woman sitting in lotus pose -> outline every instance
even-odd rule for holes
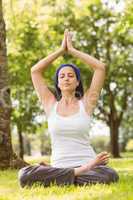
[[[99,183],[109,183],[118,181],[119,177],[115,170],[106,166],[110,157],[107,152],[103,152],[97,155],[89,143],[89,138],[90,122],[94,109],[96,106],[105,78],[105,64],[93,57],[74,48],[72,44],[72,36],[70,32],[66,30],[64,36],[61,47],[56,51],[40,61],[31,68],[31,75],[34,87],[45,111],[48,123],[48,128],[50,135],[52,148],[51,165],[40,164],[28,166],[23,168],[19,171],[19,178],[21,186],[31,185],[37,182],[46,186],[56,182],[57,185],[68,185],[72,184],[79,185]],[[55,80],[56,96],[50,91],[47,85],[44,81],[42,74],[50,65],[52,62],[64,53],[68,53],[82,60],[82,61],[93,68],[94,72],[90,86],[84,94],[79,68],[72,64],[62,64],[57,70],[55,74]]]

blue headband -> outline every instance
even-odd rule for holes
[[[60,66],[57,70],[55,75],[57,79],[58,82],[58,75],[60,70],[64,67],[71,66],[69,67],[73,68],[74,71],[76,75],[78,81],[80,81],[81,80],[80,75],[80,69],[78,67],[73,64],[64,64],[60,65]]]

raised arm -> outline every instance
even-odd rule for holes
[[[46,57],[47,58],[42,59],[31,68],[31,75],[32,81],[38,97],[44,108],[46,115],[48,115],[52,105],[53,105],[56,100],[56,99],[53,93],[49,90],[45,81],[43,77],[42,72],[46,70],[46,69],[51,63],[65,52],[67,47],[66,46],[66,34],[65,32],[64,37],[61,47],[58,50],[53,53],[52,53]]]
[[[83,100],[85,104],[88,114],[91,115],[93,113],[94,109],[95,108],[100,95],[101,89],[102,89],[105,77],[105,64],[93,57],[76,49],[72,46],[72,42],[71,39],[72,37],[70,33],[68,33],[67,38],[67,44],[68,52],[72,55],[79,58],[80,59],[85,63],[91,67],[94,71],[94,72],[91,83],[90,87],[87,90],[84,95]]]

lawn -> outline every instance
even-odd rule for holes
[[[130,153],[130,156],[126,154],[125,154],[123,159],[111,159],[109,165],[110,166],[117,170],[118,174],[119,172],[120,179],[118,183],[113,183],[110,185],[98,184],[90,186],[74,187],[76,186],[62,186],[64,187],[53,186],[45,188],[41,186],[34,186],[30,189],[26,188],[21,188],[18,182],[17,177],[17,170],[10,170],[0,171],[0,200],[46,200],[81,200],[133,200],[133,157]],[[45,157],[37,158],[25,157],[25,159],[31,163],[35,163],[44,160],[49,162],[49,158]]]

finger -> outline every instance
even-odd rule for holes
[[[109,160],[104,160],[106,161],[102,161],[107,164],[108,162],[109,164]]]
[[[68,32],[68,36],[71,40],[72,37],[72,33],[70,32]]]
[[[107,156],[110,155],[106,152],[103,152],[99,155],[102,156]]]
[[[102,152],[97,155],[103,155],[108,153],[106,152]]]
[[[68,35],[68,31],[66,31],[65,34],[65,40],[67,40]]]
[[[108,154],[103,152],[97,155],[99,158],[100,158],[104,156],[107,156]]]
[[[108,160],[110,159],[106,157],[107,158],[102,159],[103,161]]]
[[[105,159],[104,162],[109,162],[109,159]]]
[[[68,33],[68,29],[65,29],[65,33]]]
[[[109,160],[109,158],[107,157],[103,157],[105,158],[100,158],[99,161],[104,162],[102,161]]]
[[[68,29],[66,29],[64,33],[65,36],[69,35],[68,34]]]
[[[100,159],[104,160],[105,159],[109,159],[109,156],[104,156]]]
[[[108,162],[104,162],[101,164],[106,165],[108,164]]]
[[[71,42],[71,39],[69,34],[67,34],[67,41],[70,45]]]
[[[70,37],[74,36],[73,35],[73,34],[70,30],[69,33]]]
[[[70,33],[68,31],[67,35],[67,39],[70,40]]]
[[[105,152],[100,152],[103,154],[108,154],[108,152],[104,151]]]

